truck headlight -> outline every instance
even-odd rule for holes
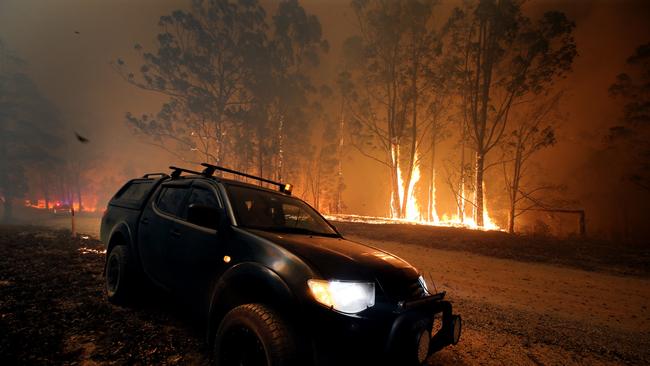
[[[375,288],[374,283],[345,281],[329,280],[331,281],[323,280],[309,279],[308,284],[309,288],[315,300],[324,305],[344,313],[357,313],[375,305]]]

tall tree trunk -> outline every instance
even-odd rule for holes
[[[427,219],[430,222],[437,222],[439,219],[437,214],[436,205],[436,174],[435,167],[436,145],[435,132],[432,137],[431,152],[431,161],[429,174],[430,180],[428,192]]]
[[[402,214],[405,218],[408,213],[407,208],[410,192],[410,188],[414,167],[416,163],[415,158],[416,158],[417,138],[417,105],[418,101],[417,92],[417,74],[418,66],[417,57],[414,51],[413,58],[413,72],[411,78],[412,108],[411,141],[409,161],[408,169],[403,181]]]
[[[514,234],[515,222],[515,215],[516,209],[514,201],[511,197],[510,208],[509,206],[508,226],[508,232],[512,234],[513,232]]]
[[[471,120],[474,133],[474,149],[476,153],[475,164],[474,216],[475,222],[481,228],[484,224],[483,214],[484,208],[484,201],[483,184],[485,156],[487,153],[486,148],[488,109],[490,101],[490,91],[493,65],[494,61],[493,46],[494,41],[489,22],[485,20],[481,20],[477,37],[479,50],[476,54],[475,59],[475,76],[473,82],[472,92]]]
[[[513,232],[514,234],[515,226],[515,218],[516,208],[515,201],[511,198],[510,207],[509,206],[508,226],[508,232],[512,234]],[[513,194],[511,192],[511,197]]]
[[[410,194],[411,183],[415,164],[416,164],[416,138],[417,140],[416,131],[416,126],[414,123],[412,130],[413,135],[409,153],[409,161],[408,165],[407,174],[403,178],[403,192],[401,206],[401,218],[405,218],[408,213],[407,211],[407,207]]]
[[[516,205],[518,197],[518,189],[520,182],[521,175],[522,155],[521,147],[517,147],[514,163],[513,176],[511,184],[510,200],[510,204],[508,226],[508,233],[514,233],[515,229],[516,211]]]
[[[476,152],[476,157],[475,192],[475,213],[476,211],[475,220],[476,224],[480,227],[484,226],[483,213],[483,202],[484,198],[483,193],[484,161],[485,156],[483,152]]]
[[[402,218],[401,201],[399,191],[399,183],[398,174],[400,168],[399,165],[399,144],[391,143],[391,162],[390,169],[391,191],[391,214],[393,218]]]
[[[223,136],[221,116],[222,115],[219,111],[218,119],[215,124],[216,145],[215,148],[215,157],[217,161],[215,163],[220,166],[222,162],[223,146]],[[218,175],[221,176],[221,174]]]
[[[345,101],[342,97],[341,102],[340,112],[339,135],[339,144],[337,154],[338,161],[337,172],[336,202],[335,203],[336,206],[335,213],[341,213],[342,209],[342,196],[343,178],[342,165],[344,137],[345,118],[344,109],[345,104],[344,103]]]
[[[466,134],[464,130],[461,142],[461,148],[460,171],[459,180],[458,193],[456,198],[457,202],[458,213],[458,217],[461,223],[464,223],[465,215],[465,173],[465,144]],[[465,128],[462,129],[465,130]]]
[[[260,177],[264,177],[264,164],[263,151],[261,134],[258,134],[258,173]],[[263,181],[258,181],[259,185],[262,186]]]

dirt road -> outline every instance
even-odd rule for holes
[[[532,263],[455,251],[373,240],[358,236],[352,238],[393,252],[417,266],[425,274],[430,271],[438,290],[446,290],[457,311],[463,315],[464,331],[460,344],[432,355],[429,365],[561,365],[650,364],[650,279],[637,276],[624,276],[540,263]],[[171,299],[154,292],[142,303],[129,308],[116,307],[106,302],[102,289],[103,256],[101,243],[92,239],[71,239],[66,232],[34,227],[0,227],[0,364],[167,364],[202,365],[207,363],[201,328]]]
[[[650,363],[650,280],[632,277],[626,277],[543,264],[519,262],[455,251],[439,250],[391,242],[371,240],[359,236],[350,238],[390,251],[417,266],[426,277],[430,274],[438,290],[445,290],[463,317],[466,326],[462,341],[458,346],[444,350],[432,358],[432,365],[457,363],[472,364],[585,364]]]

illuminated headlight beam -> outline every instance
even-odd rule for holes
[[[374,283],[346,281],[331,280],[329,281],[325,280],[309,279],[308,285],[312,295],[316,301],[325,306],[343,313],[354,314],[373,306],[375,303],[375,288]]]

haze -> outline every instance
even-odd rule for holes
[[[159,17],[178,9],[188,9],[187,1],[34,1],[0,0],[0,36],[6,51],[27,62],[21,68],[58,110],[62,123],[57,132],[74,153],[93,158],[82,172],[88,184],[84,193],[100,211],[110,196],[126,179],[155,171],[166,171],[169,165],[193,166],[154,146],[146,136],[134,134],[125,117],[127,111],[136,115],[158,112],[166,96],[140,89],[126,82],[115,68],[115,60],[122,59],[136,72],[143,61],[132,48],[137,42],[146,50],[155,50]],[[647,215],[650,193],[625,178],[629,159],[625,154],[625,145],[614,148],[606,143],[612,127],[621,124],[624,101],[611,96],[608,90],[618,74],[626,70],[626,61],[638,46],[650,42],[650,4],[644,1],[528,1],[524,7],[525,13],[532,17],[548,10],[563,11],[575,24],[574,35],[577,51],[571,70],[551,88],[563,92],[557,111],[561,119],[555,130],[556,143],[535,155],[531,166],[536,182],[561,186],[552,196],[565,203],[563,208],[585,209],[589,235],[603,234],[614,237],[643,237],[648,234]],[[385,167],[346,144],[342,165],[345,188],[342,193],[344,208],[338,213],[390,217],[390,179]],[[303,0],[299,3],[321,22],[323,39],[329,42],[329,51],[320,55],[320,65],[311,72],[315,85],[328,84],[333,88],[341,65],[343,44],[346,39],[359,33],[356,16],[348,1]],[[451,126],[450,137],[441,141],[436,152],[438,179],[436,185],[438,215],[456,214],[454,195],[445,180],[445,163],[457,156],[458,141]],[[486,173],[486,207],[498,227],[507,228],[507,196],[503,188],[501,167],[496,167]],[[542,213],[532,213],[521,216],[520,230],[534,230],[536,222],[543,222],[560,234],[576,232],[575,217]],[[309,146],[321,147],[322,126],[318,122],[311,133],[311,141],[303,142]],[[304,180],[294,182],[297,194],[316,206]],[[461,2],[443,1],[438,10],[442,19]],[[37,186],[31,185],[24,198],[34,200],[43,199]],[[268,14],[274,13],[278,2],[263,2]],[[74,131],[89,139],[89,144],[78,145]],[[319,209],[328,214],[332,206],[321,203]],[[221,161],[223,166],[234,166],[227,161]],[[419,192],[422,206],[425,195]]]

